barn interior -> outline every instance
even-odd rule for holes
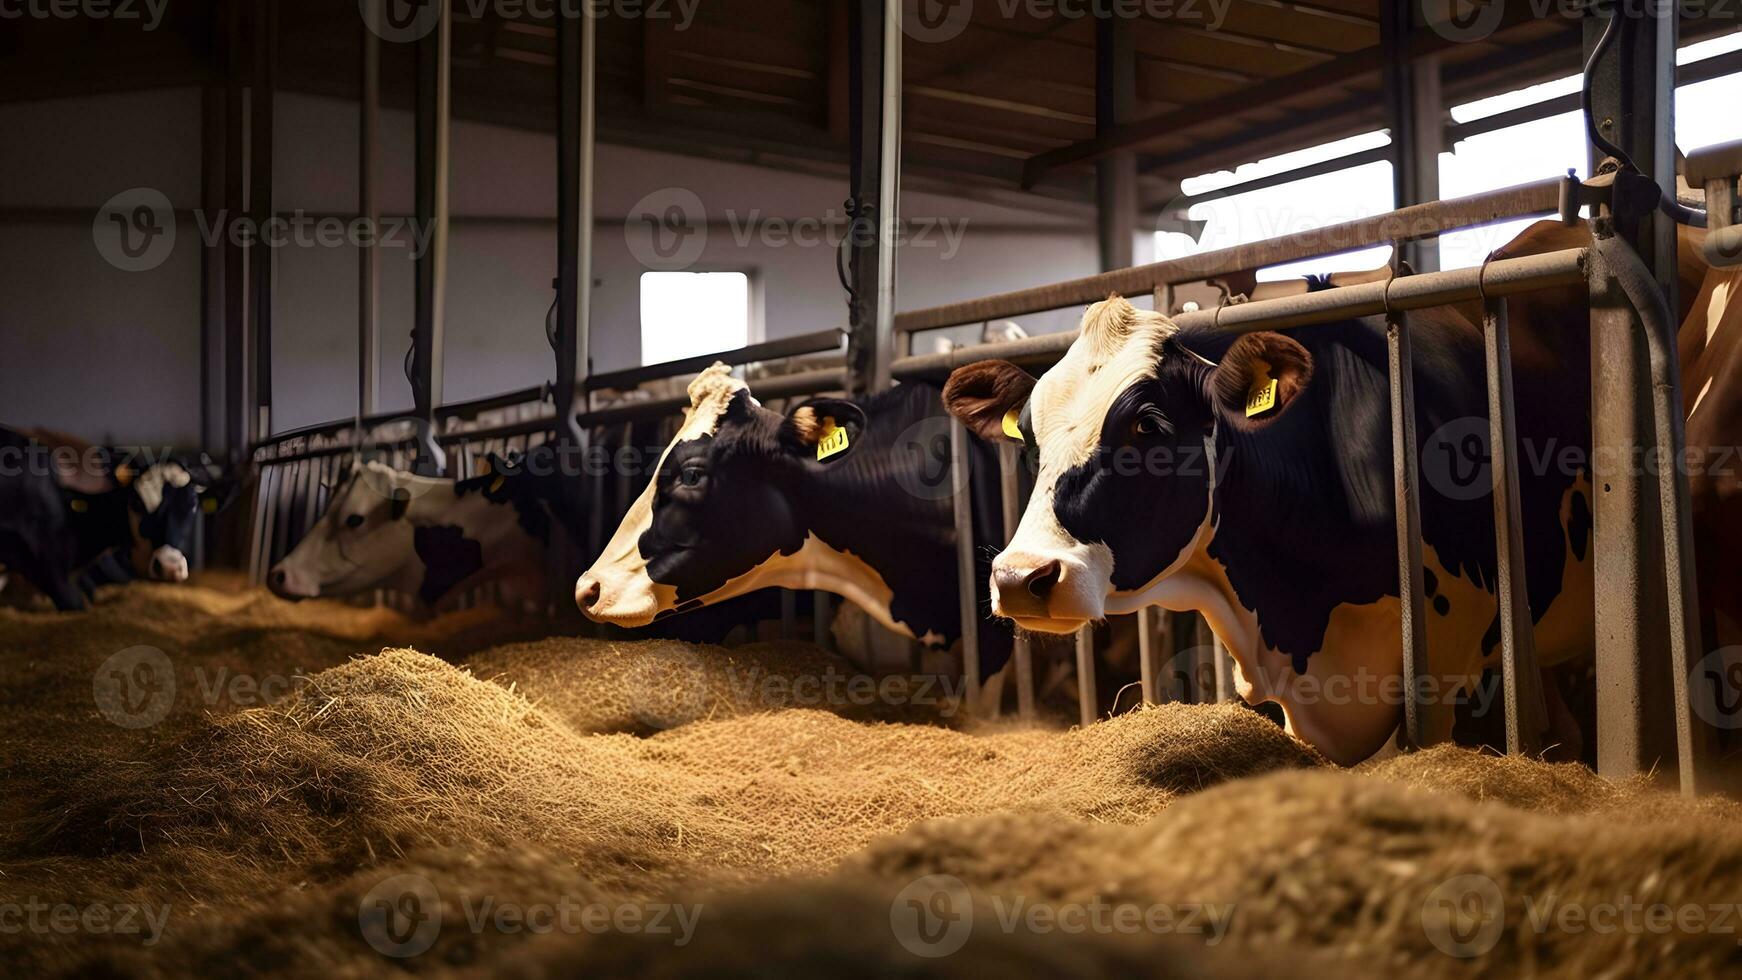
[[[1590,328],[1627,367],[1591,400],[1597,442],[1680,448],[1681,426],[1653,428],[1651,318],[1585,248],[1493,265],[1479,257],[1534,220],[1610,221],[1650,267],[1678,324],[1701,302],[1676,286],[1675,214],[1634,212],[1596,147],[1473,189],[1442,192],[1446,154],[1578,111],[1718,241],[1733,241],[1736,146],[1678,145],[1677,90],[1742,74],[1741,21],[1710,4],[1507,4],[1449,0],[415,0],[0,0],[0,427],[79,447],[116,483],[173,458],[199,492],[183,582],[163,582],[143,523],[116,553],[140,580],[87,583],[85,609],[65,612],[10,559],[0,565],[0,960],[21,975],[747,974],[974,975],[1005,966],[1056,975],[1254,976],[1379,966],[1403,973],[1718,974],[1739,961],[1722,909],[1742,877],[1730,714],[1696,700],[1742,657],[1710,641],[1714,548],[1689,518],[1688,489],[1642,468],[1598,514],[1597,645],[1576,667],[1537,680],[1528,602],[1489,581],[1506,633],[1448,737],[1428,737],[1407,694],[1384,749],[1353,762],[1284,728],[1277,704],[1250,705],[1228,639],[1191,611],[1111,615],[1068,636],[1016,633],[1008,665],[984,666],[985,567],[1013,533],[1036,478],[1008,446],[967,482],[968,430],[942,422],[908,447],[951,541],[951,578],[913,583],[963,607],[951,643],[922,643],[826,582],[764,589],[633,627],[589,621],[575,585],[627,526],[692,406],[692,380],[719,360],[771,410],[944,382],[952,369],[996,356],[1041,373],[1071,344],[1086,306],[1109,296],[1215,330],[1470,304],[1592,278]],[[518,568],[435,583],[423,538],[396,545],[424,571],[361,576],[366,559],[329,545],[378,466],[394,514],[464,485],[482,499],[530,473],[541,448],[561,460],[538,551]],[[1352,171],[1370,175],[1384,204],[1333,207],[1334,220],[1210,207]],[[1398,516],[1399,569],[1424,620],[1420,516]],[[1427,663],[1402,601],[1403,691]],[[0,451],[0,481],[65,477]],[[34,518],[0,516],[0,544],[33,541]],[[1547,84],[1542,92],[1471,115],[1460,108]],[[750,536],[749,519],[705,528],[723,540]],[[1306,293],[1299,271],[1338,275]],[[1544,686],[1569,720],[1549,725]],[[1655,387],[1680,407],[1680,376]]]

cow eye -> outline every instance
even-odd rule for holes
[[[346,527],[354,529],[359,527],[364,523],[365,519],[364,515],[360,514],[351,514],[345,521]]]
[[[1166,417],[1155,406],[1146,406],[1137,416],[1133,422],[1133,431],[1136,436],[1149,437],[1167,434],[1170,430]]]
[[[699,486],[703,481],[706,475],[706,468],[698,463],[687,463],[679,471],[679,482],[682,486],[691,488]]]

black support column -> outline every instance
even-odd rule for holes
[[[248,161],[250,186],[248,206],[255,231],[264,230],[273,215],[273,136],[277,49],[278,0],[258,0],[253,5],[253,58],[249,104],[249,124],[252,135]],[[257,237],[247,248],[252,291],[253,339],[253,402],[252,437],[265,438],[271,431],[272,379],[272,339],[273,249]]]
[[[450,98],[452,7],[444,1],[434,29],[417,42],[415,113],[416,161],[415,212],[419,231],[427,230],[428,249],[416,261],[411,383],[418,426],[418,444],[414,470],[425,475],[441,475],[446,469],[445,454],[435,439],[435,410],[442,404],[443,360],[443,320],[445,299],[448,210]]]
[[[1132,150],[1118,150],[1096,163],[1097,232],[1101,271],[1130,267],[1134,262],[1135,221],[1138,209],[1136,155]],[[1136,86],[1132,26],[1128,18],[1104,16],[1096,20],[1096,132],[1102,136],[1132,119]]]
[[[857,393],[887,389],[891,383],[890,368],[894,355],[894,240],[898,217],[901,107],[901,0],[849,0],[849,94],[853,219],[848,277],[851,289],[847,359],[850,390]]]
[[[594,115],[595,19],[578,12],[558,15],[558,129],[557,150],[558,248],[555,407],[563,423],[556,432],[567,447],[581,447],[584,436],[573,417],[586,408],[585,383],[590,374],[589,319],[591,285],[592,181],[595,119]]]
[[[1388,129],[1391,137],[1390,156],[1393,167],[1394,208],[1439,200],[1438,153],[1442,141],[1443,107],[1441,103],[1439,62],[1437,56],[1413,57],[1412,47],[1418,0],[1382,0],[1381,31],[1385,54],[1382,83]],[[1437,238],[1399,243],[1399,257],[1418,272],[1437,271],[1440,263]]]
[[[1677,770],[1673,720],[1663,539],[1655,475],[1641,463],[1655,446],[1647,341],[1637,314],[1601,260],[1592,261],[1591,300],[1594,549],[1598,768],[1607,777],[1654,771],[1672,781]],[[1677,24],[1674,16],[1661,19],[1632,13],[1626,21],[1593,70],[1592,113],[1599,131],[1674,194],[1673,102]],[[1652,270],[1675,310],[1676,244],[1674,224],[1657,214],[1615,220],[1606,213],[1596,218],[1596,235],[1617,234],[1631,243]],[[1608,16],[1589,12],[1584,26],[1588,58],[1608,23]],[[1601,152],[1593,148],[1593,173],[1605,163]]]

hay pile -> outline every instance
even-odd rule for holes
[[[1443,748],[1340,772],[1251,711],[1230,707],[1162,705],[1069,731],[962,726],[916,697],[873,706],[803,694],[793,682],[847,669],[822,651],[789,643],[723,648],[554,639],[464,652],[448,637],[443,659],[398,646],[374,654],[377,624],[408,636],[434,625],[370,620],[382,614],[286,605],[266,597],[128,589],[83,618],[0,612],[0,671],[8,694],[0,730],[10,820],[0,832],[0,912],[39,903],[162,910],[162,934],[148,947],[137,936],[0,930],[0,963],[16,974],[374,976],[401,969],[453,975],[729,975],[773,968],[854,976],[978,976],[1005,968],[1056,975],[1259,976],[1338,970],[1462,973],[1716,972],[1740,966],[1734,934],[1535,929],[1530,912],[1622,902],[1712,908],[1742,893],[1742,823],[1730,804],[1688,805],[1643,783],[1611,784],[1582,769]],[[284,697],[260,705],[177,703],[160,724],[131,733],[106,722],[92,703],[93,671],[120,645],[161,645],[181,675],[197,664],[307,673]],[[1103,934],[1009,925],[1011,909],[1229,909],[1213,934],[1183,929]],[[557,905],[616,909],[697,908],[688,941],[624,929],[532,929],[487,913]],[[918,912],[940,910],[967,930],[959,951],[934,960]],[[409,923],[428,940],[406,959],[383,955]],[[1471,881],[1495,898],[1471,915]]]
[[[870,678],[846,661],[807,643],[759,642],[733,648],[668,640],[620,641],[561,637],[494,647],[467,660],[472,674],[518,691],[534,692],[534,703],[564,721],[574,732],[651,734],[696,721],[784,708],[814,708],[858,720],[904,721],[918,724],[961,723],[960,684],[953,678],[922,675]]]

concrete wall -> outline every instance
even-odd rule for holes
[[[178,222],[177,247],[158,268],[136,273],[117,270],[96,254],[89,218],[113,194],[135,187],[157,188],[179,209],[197,205],[200,137],[198,91],[175,90],[0,107],[0,131],[32,135],[0,142],[0,208],[62,208],[54,218],[0,227],[0,421],[51,425],[109,441],[196,443],[199,436],[199,242],[213,216],[190,216]],[[833,217],[839,233],[843,181],[615,146],[597,151],[593,356],[599,371],[639,364],[639,276],[646,268],[634,247],[646,233],[637,215],[683,194],[685,216],[707,239],[691,268],[750,270],[760,283],[766,339],[845,325],[845,298],[836,278],[833,240],[797,242],[779,234],[787,221]],[[459,121],[453,131],[452,228],[447,302],[445,399],[458,401],[536,384],[554,377],[553,358],[542,336],[555,268],[554,141],[547,134]],[[915,308],[1092,273],[1096,262],[1091,230],[1058,218],[910,191],[902,201],[905,216],[945,220],[961,240],[952,248],[936,227],[928,241],[899,248],[899,308]],[[275,248],[274,429],[281,430],[346,415],[355,405],[357,261],[353,245],[307,243]],[[282,213],[349,216],[356,208],[356,106],[334,100],[281,93],[275,117],[276,208]],[[408,409],[412,400],[401,366],[412,321],[412,248],[405,241],[383,249],[380,387],[383,411]],[[408,215],[412,205],[412,123],[406,112],[383,115],[381,210],[386,215]],[[1032,319],[1030,329],[1057,329],[1074,321],[1070,312]]]

